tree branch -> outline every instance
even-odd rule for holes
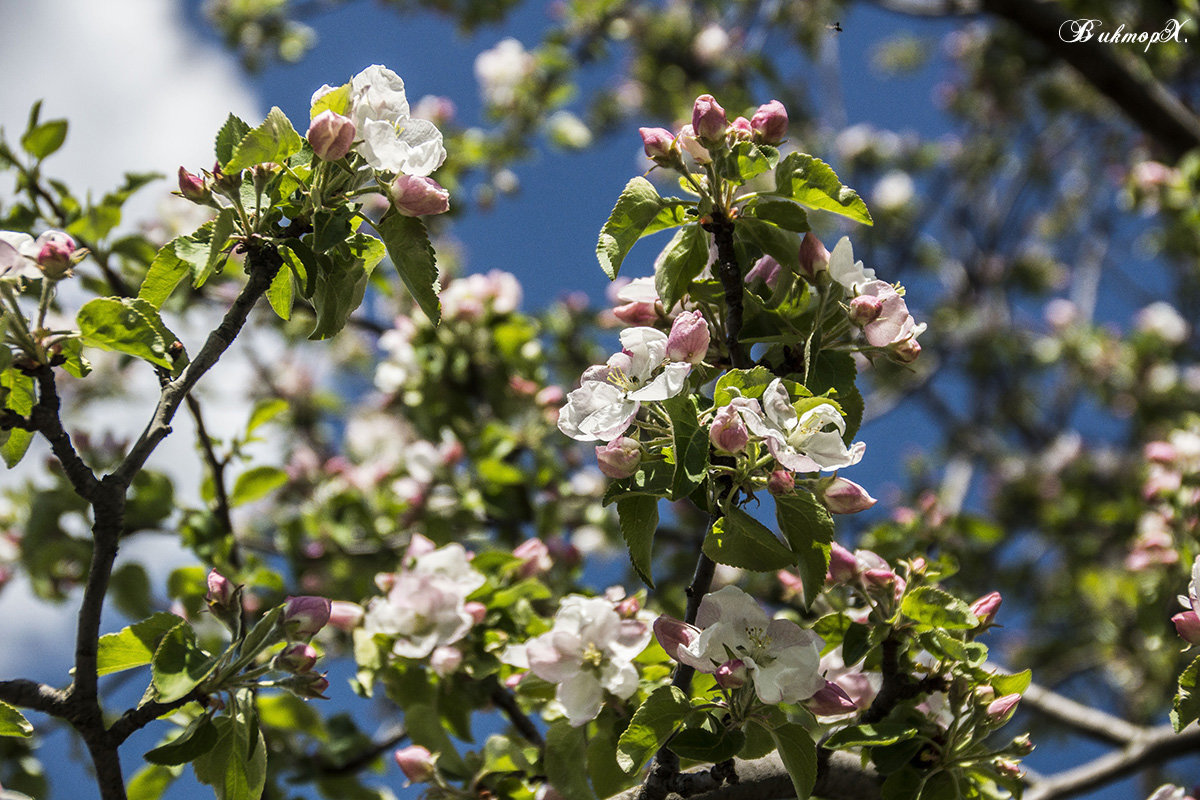
[[[728,781],[719,787],[691,796],[691,800],[782,800],[795,797],[795,791],[788,774],[777,753],[752,761],[734,760],[736,780]],[[860,757],[856,754],[842,751],[821,751],[829,754],[819,766],[813,795],[831,800],[879,800],[882,780],[872,768],[862,766]],[[637,800],[642,787],[634,787],[616,796],[611,800]],[[708,768],[683,773],[687,775],[703,774]]]
[[[126,711],[108,730],[108,736],[114,746],[121,744],[131,735],[153,721],[193,701],[200,701],[204,696],[194,690],[182,698],[168,703],[152,702]]]
[[[67,713],[66,701],[67,697],[66,692],[35,681],[20,679],[0,681],[0,700],[11,705],[36,710],[57,717],[66,717]]]
[[[1133,724],[1100,709],[1082,704],[1033,683],[1022,694],[1022,705],[1081,734],[1115,745],[1125,745],[1146,735],[1152,730]]]
[[[490,699],[505,715],[520,734],[528,741],[540,749],[544,749],[545,743],[543,736],[531,720],[518,705],[512,694],[497,682],[495,682],[490,692]]]

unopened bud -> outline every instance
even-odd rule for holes
[[[436,775],[436,765],[434,757],[428,749],[419,745],[412,745],[408,747],[396,750],[394,754],[394,759],[409,783],[424,783],[429,781]]]
[[[476,601],[470,601],[464,604],[464,609],[472,618],[475,624],[479,624],[485,619],[487,612],[487,607],[483,603]]]
[[[617,603],[615,609],[618,614],[622,619],[631,620],[636,618],[642,607],[641,601],[635,596],[624,599]]]
[[[445,645],[435,648],[430,657],[430,666],[436,675],[443,678],[454,673],[462,663],[464,658],[461,650],[452,646]]]
[[[1189,644],[1193,645],[1200,644],[1200,618],[1195,611],[1186,611],[1175,615],[1171,618],[1176,627],[1178,635]]]
[[[703,165],[711,162],[712,158],[710,153],[706,147],[700,143],[691,124],[687,124],[681,128],[678,140],[683,150],[693,157],[697,164]]]
[[[311,123],[306,136],[316,156],[323,161],[336,161],[347,155],[353,143],[356,133],[354,122],[349,118],[327,109],[316,116]]]
[[[889,346],[889,350],[893,358],[900,363],[909,364],[915,362],[919,356],[922,349],[921,346],[915,338],[909,338]]]
[[[732,659],[722,664],[716,669],[715,678],[718,685],[726,689],[736,689],[744,686],[748,679],[748,669],[741,659]]]
[[[310,672],[293,675],[277,683],[277,685],[290,691],[295,695],[303,699],[329,699],[324,693],[329,687],[329,682],[325,675]]]
[[[758,259],[746,275],[745,282],[751,284],[761,279],[770,290],[774,290],[777,284],[782,267],[775,259],[768,255],[764,255]]]
[[[208,590],[205,599],[210,608],[218,608],[227,609],[233,605],[236,594],[236,586],[214,568],[207,577],[207,584]]]
[[[743,451],[749,441],[749,431],[740,416],[732,405],[727,405],[720,408],[714,416],[709,432],[710,441],[717,450],[727,453],[737,453]]]
[[[297,643],[285,647],[274,659],[273,666],[279,670],[295,673],[305,673],[310,671],[315,665],[318,658],[318,653],[311,645],[303,643]]]
[[[390,198],[397,211],[403,215],[413,217],[436,215],[449,211],[449,193],[435,181],[427,177],[400,174],[389,187]]]
[[[803,237],[800,247],[799,255],[800,269],[804,276],[811,281],[815,281],[818,274],[827,270],[830,258],[830,253],[819,239],[813,233],[809,232]]]
[[[876,504],[877,500],[870,495],[863,487],[849,480],[839,477],[834,477],[827,482],[822,491],[822,500],[830,512],[836,514],[853,514],[870,508]]]
[[[350,631],[359,625],[366,613],[360,604],[344,601],[332,601],[329,620],[329,625],[343,631]]]
[[[764,144],[773,145],[778,144],[784,140],[787,136],[789,120],[786,108],[777,100],[773,100],[760,106],[751,119],[750,123],[757,141]]]
[[[739,116],[728,126],[727,133],[728,140],[732,144],[742,140],[750,140],[753,136],[753,132],[750,121],[743,117]]]
[[[998,698],[992,701],[987,707],[986,712],[989,719],[992,723],[998,726],[1004,724],[1013,714],[1021,698],[1021,694],[1013,693]]]
[[[712,95],[705,94],[698,97],[694,103],[692,119],[692,127],[696,137],[704,143],[716,143],[721,141],[725,135],[728,124],[725,110],[720,106]]]
[[[805,706],[814,714],[818,716],[835,716],[858,711],[857,706],[845,691],[835,683],[826,681],[825,686],[820,689],[805,702]]]
[[[1002,602],[1002,597],[999,592],[995,591],[979,598],[971,604],[970,609],[973,614],[980,620],[980,626],[988,626],[993,622],[1000,607]]]
[[[795,488],[795,478],[792,472],[785,470],[775,470],[770,473],[767,482],[767,487],[770,494],[774,496],[781,496],[793,493]]]
[[[654,162],[662,166],[670,166],[679,162],[680,154],[680,148],[671,132],[663,128],[648,128],[644,127],[638,129],[643,141],[645,153]]]
[[[828,575],[829,580],[835,583],[846,583],[855,579],[858,575],[858,563],[854,554],[836,542],[832,542],[831,547]]]
[[[688,648],[699,636],[699,631],[691,625],[666,615],[660,615],[653,624],[653,631],[656,638],[669,657],[679,661],[677,654],[680,648]]]
[[[52,281],[56,281],[70,276],[76,249],[75,243],[69,235],[60,231],[46,231],[37,237],[35,245],[38,249],[37,262],[38,266],[46,277]]]
[[[541,539],[534,537],[525,540],[512,550],[512,555],[520,560],[519,573],[522,577],[527,578],[548,572],[553,565],[547,545]]]
[[[864,327],[878,319],[882,311],[882,301],[877,297],[870,295],[862,295],[854,298],[850,301],[848,315],[851,322],[859,327]]]
[[[596,446],[595,451],[599,469],[602,473],[611,478],[618,479],[628,478],[636,472],[641,459],[641,447],[638,441],[629,437],[622,436],[602,446]]]
[[[331,610],[331,601],[327,598],[314,596],[287,597],[283,617],[284,629],[289,640],[308,639],[322,629],[329,621]]]
[[[211,203],[211,192],[208,188],[203,178],[190,172],[181,166],[178,171],[178,182],[180,194],[191,202],[204,205]]]
[[[999,758],[995,760],[994,764],[996,771],[1005,776],[1011,778],[1019,778],[1022,774],[1018,763],[1010,759]]]
[[[1010,744],[1010,748],[1017,753],[1021,755],[1027,755],[1034,750],[1034,745],[1029,734],[1026,733],[1014,738]]]
[[[668,337],[666,355],[668,360],[679,362],[686,362],[694,365],[700,363],[707,354],[711,338],[709,325],[699,311],[682,312],[674,321]]]

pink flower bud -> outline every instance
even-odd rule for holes
[[[716,669],[715,678],[718,685],[726,689],[736,689],[744,686],[748,679],[748,669],[741,659],[732,659],[722,664]]]
[[[207,578],[208,589],[205,600],[211,608],[229,609],[233,604],[236,590],[235,585],[213,568]]]
[[[915,338],[909,338],[902,341],[895,343],[888,348],[890,353],[895,360],[901,363],[908,364],[915,362],[919,356],[922,349],[920,345]]]
[[[331,601],[329,624],[335,628],[344,631],[350,631],[359,625],[363,618],[365,613],[361,605],[345,601]]]
[[[988,626],[993,622],[1000,607],[1002,602],[1002,596],[998,591],[994,591],[979,598],[971,604],[970,610],[980,621],[980,626]]]
[[[858,563],[855,554],[834,541],[831,546],[830,561],[828,571],[828,579],[835,583],[845,583],[855,579],[859,575]]]
[[[595,447],[595,451],[599,468],[602,473],[611,478],[618,479],[628,478],[636,472],[641,459],[641,449],[638,441],[629,437],[621,436],[605,445]]]
[[[316,156],[323,161],[336,161],[347,155],[351,148],[356,134],[354,122],[350,119],[327,109],[316,116],[311,123],[306,136]]]
[[[618,602],[615,608],[619,616],[625,620],[631,620],[636,618],[642,607],[640,600],[635,596],[624,599]]]
[[[412,745],[395,751],[394,759],[409,783],[424,783],[430,781],[436,774],[435,760],[429,750],[419,745]]]
[[[826,681],[825,686],[820,689],[805,702],[806,707],[814,714],[818,716],[836,716],[857,711],[857,707],[845,690],[835,683]]]
[[[1176,627],[1178,635],[1190,645],[1200,644],[1200,618],[1195,611],[1186,611],[1175,615],[1171,618]]]
[[[403,215],[413,217],[441,214],[449,211],[449,193],[435,181],[427,177],[400,174],[389,187],[390,198],[397,211]]]
[[[682,312],[674,321],[668,337],[666,355],[669,360],[679,362],[686,362],[694,365],[700,363],[707,354],[711,336],[708,324],[699,311]]]
[[[749,441],[749,432],[741,417],[732,405],[727,405],[720,408],[715,415],[710,428],[709,437],[714,447],[725,453],[737,453],[743,451]]]
[[[1013,750],[1022,755],[1027,755],[1033,751],[1034,746],[1028,732],[1015,737],[1009,745]]]
[[[830,253],[813,233],[807,232],[803,238],[799,252],[800,268],[805,277],[811,280],[815,280],[818,273],[826,271],[829,263]]]
[[[720,142],[725,135],[728,124],[725,110],[720,106],[712,95],[705,94],[698,97],[694,104],[692,118],[692,126],[695,136],[702,142]]]
[[[1021,698],[1021,694],[1013,693],[998,698],[992,701],[987,707],[986,712],[989,719],[994,725],[1001,725],[1006,722],[1013,714]]]
[[[482,603],[478,601],[470,601],[464,604],[464,609],[472,618],[475,624],[480,624],[485,618],[487,614],[487,607]]]
[[[703,165],[711,162],[711,155],[706,147],[700,143],[691,124],[687,124],[681,128],[678,140],[683,150],[693,157],[697,164]]]
[[[786,108],[777,100],[773,100],[759,107],[750,121],[756,140],[764,144],[773,145],[778,144],[784,140],[787,136],[789,120]]]
[[[329,622],[332,602],[327,598],[315,596],[287,597],[283,617],[284,629],[289,640],[307,639],[314,635]]]
[[[190,172],[181,166],[178,171],[178,182],[180,194],[189,201],[199,204],[208,204],[211,200],[211,193],[203,178]]]
[[[774,290],[777,284],[782,267],[775,259],[768,255],[764,255],[756,261],[745,277],[745,282],[749,284],[761,279],[770,290]]]
[[[669,166],[679,161],[680,155],[680,148],[671,132],[663,128],[648,128],[644,127],[639,129],[646,155],[656,163],[662,166]]]
[[[1172,464],[1177,459],[1177,452],[1175,447],[1171,443],[1164,441],[1153,441],[1146,444],[1143,451],[1143,457],[1148,461],[1157,462],[1168,465]]]
[[[463,652],[452,646],[444,645],[435,648],[430,657],[430,665],[433,671],[440,677],[445,677],[455,672],[463,662]]]
[[[696,641],[700,635],[698,629],[681,621],[665,615],[660,615],[653,624],[653,631],[656,638],[668,656],[678,661],[677,653],[680,648],[686,648]]]
[[[727,136],[731,144],[735,143],[740,140],[750,140],[753,136],[753,132],[750,121],[743,117],[739,116],[730,124],[727,130]]]
[[[768,477],[767,484],[768,492],[774,496],[781,496],[790,494],[794,492],[795,482],[794,474],[786,470],[775,470]]]
[[[305,673],[310,671],[315,665],[318,658],[318,653],[310,644],[297,643],[285,647],[275,658],[273,663],[274,669],[295,673]]]
[[[542,540],[536,537],[525,540],[512,551],[513,556],[521,560],[519,570],[521,577],[527,578],[548,572],[553,565],[548,548]]]
[[[868,586],[872,586],[880,588],[887,588],[891,587],[901,580],[897,574],[892,570],[888,568],[875,568],[865,570],[862,574],[864,581]]]
[[[870,508],[878,502],[861,486],[849,480],[840,477],[836,477],[829,480],[823,488],[822,497],[824,503],[830,512],[836,514],[853,514]]]
[[[297,696],[306,699],[329,699],[324,693],[329,687],[329,681],[324,675],[311,672],[297,674],[278,682],[278,686],[287,689]]]
[[[1009,778],[1015,779],[1019,779],[1022,774],[1019,764],[1011,759],[1001,758],[997,758],[994,762],[994,766],[997,772]]]
[[[883,309],[883,302],[877,297],[870,295],[862,295],[852,299],[849,304],[849,311],[848,315],[851,322],[857,326],[864,327],[878,319]]]
[[[71,268],[74,262],[73,256],[76,249],[75,241],[65,232],[51,230],[43,233],[37,237],[35,245],[38,249],[37,264],[45,276],[51,280],[60,280],[71,275]]]
[[[804,590],[802,579],[794,573],[787,570],[780,570],[776,573],[776,577],[784,591],[785,595],[803,596]]]

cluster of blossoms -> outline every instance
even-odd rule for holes
[[[708,94],[699,96],[694,104],[691,124],[684,124],[676,134],[664,128],[639,128],[646,155],[657,164],[665,167],[682,168],[684,152],[701,165],[712,162],[712,149],[742,141],[751,141],[759,144],[776,145],[784,141],[788,130],[788,115],[785,107],[777,99],[761,105],[749,120],[739,116],[732,123],[728,121],[726,113],[713,96]]]
[[[1187,596],[1180,595],[1178,599],[1182,606],[1187,610],[1175,615],[1172,619],[1181,638],[1191,645],[1200,644],[1200,556],[1198,556],[1193,565]]]
[[[270,685],[285,689],[302,698],[325,698],[324,692],[330,685],[325,673],[317,673],[314,668],[321,654],[309,643],[313,637],[332,621],[334,604],[328,598],[315,596],[296,596],[286,598],[279,624],[286,643],[270,662],[271,669],[288,674],[286,678],[274,681]],[[214,568],[208,575],[205,600],[209,609],[215,617],[232,630],[241,630],[241,617],[244,612],[242,587],[234,584]],[[345,616],[340,608],[338,617]]]
[[[462,663],[463,654],[454,644],[460,641],[474,625],[481,621],[486,610],[482,604],[468,601],[467,597],[486,583],[486,577],[471,566],[471,556],[460,544],[454,543],[438,548],[428,539],[418,534],[413,537],[398,572],[377,574],[375,583],[387,596],[372,599],[367,606],[361,629],[368,635],[382,634],[393,640],[392,653],[400,658],[429,659],[434,670],[443,675],[453,672]]]
[[[48,279],[55,282],[72,276],[72,267],[87,254],[78,249],[73,239],[63,231],[49,230],[35,238],[28,234],[14,231],[0,231],[0,281]]]
[[[1200,431],[1193,422],[1193,426],[1174,429],[1165,439],[1147,443],[1142,454],[1147,464],[1141,494],[1147,505],[1138,520],[1137,537],[1124,564],[1133,571],[1140,571],[1154,565],[1167,565],[1177,563],[1179,543],[1195,540],[1200,531],[1200,516],[1196,513],[1200,504]]]
[[[606,692],[621,700],[629,699],[637,690],[640,676],[632,660],[644,650],[650,639],[650,626],[636,599],[622,599],[569,595],[562,600],[550,630],[521,645],[510,645],[502,655],[502,661],[557,685],[556,698],[571,725],[578,727],[595,718],[601,710]]]

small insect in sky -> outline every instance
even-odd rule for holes
[[[840,21],[836,21],[831,25],[826,25],[827,29],[832,31],[839,32],[839,33],[843,31]]]

